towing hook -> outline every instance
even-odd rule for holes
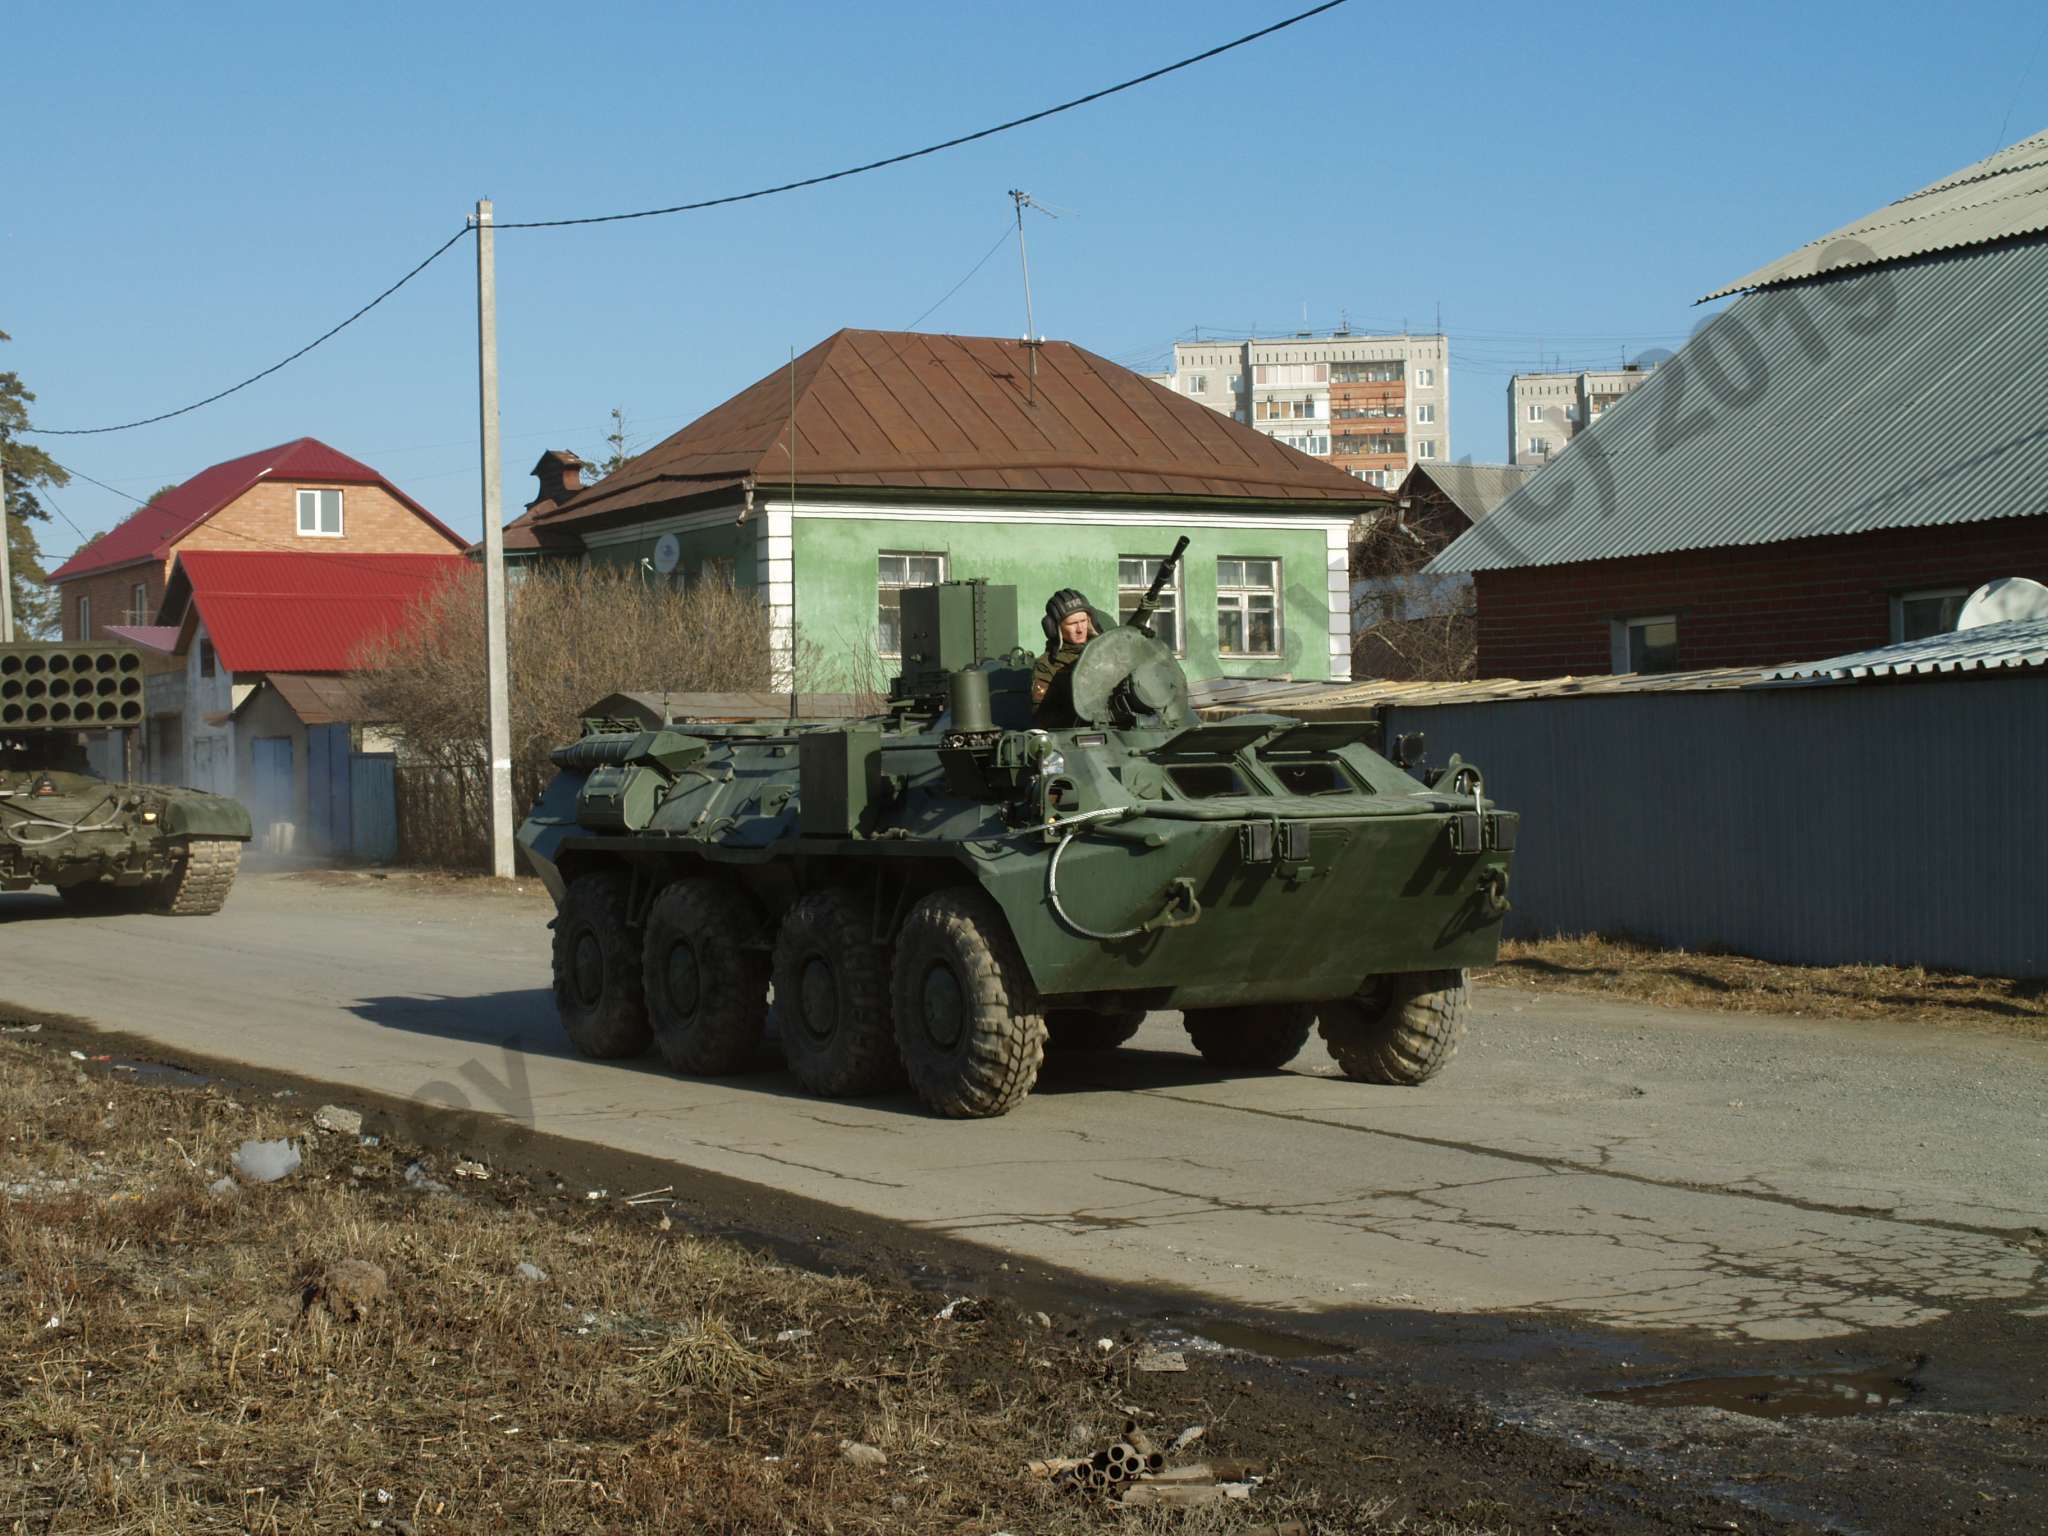
[[[1183,876],[1174,878],[1163,894],[1163,902],[1160,912],[1141,926],[1140,932],[1150,932],[1165,928],[1191,926],[1199,921],[1203,911],[1192,877]]]
[[[1505,915],[1512,907],[1507,895],[1508,873],[1503,867],[1493,866],[1483,871],[1479,878],[1479,895],[1489,917],[1499,917]]]

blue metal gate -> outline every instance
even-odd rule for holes
[[[397,857],[398,835],[395,753],[357,753],[348,758],[348,772],[351,824],[350,850],[357,859],[386,864]]]
[[[247,803],[259,838],[272,848],[288,847],[282,840],[289,834],[274,830],[292,822],[295,796],[293,743],[291,737],[256,737],[251,742],[251,785]]]
[[[307,727],[309,821],[312,848],[315,853],[329,856],[350,853],[352,846],[350,725],[344,723]]]

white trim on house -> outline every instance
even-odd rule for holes
[[[1326,528],[1326,557],[1329,623],[1329,667],[1331,681],[1350,681],[1352,676],[1352,623],[1349,567],[1350,526],[1340,528],[1333,526]]]
[[[1165,524],[1190,524],[1229,529],[1338,529],[1347,535],[1355,513],[1337,517],[1278,514],[1218,514],[1186,507],[1097,511],[1002,504],[979,507],[912,506],[901,504],[865,503],[858,506],[797,502],[796,517],[806,520],[821,519],[855,520],[872,519],[943,522],[1002,523],[1027,519],[1034,524],[1155,527]]]
[[[737,525],[742,521],[743,503],[736,501],[697,512],[635,523],[626,527],[579,534],[581,541],[588,548],[606,547],[638,542],[657,537],[664,533],[693,531],[724,525]],[[756,516],[762,508],[757,502]]]
[[[794,650],[795,644],[793,520],[786,504],[757,502],[756,513],[762,523],[757,539],[757,587],[765,595],[769,610],[771,687],[778,690],[794,689]]]

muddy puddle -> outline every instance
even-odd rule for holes
[[[1853,1374],[1780,1374],[1690,1378],[1590,1394],[1595,1400],[1620,1403],[1639,1408],[1713,1408],[1765,1419],[1841,1418],[1882,1413],[1907,1405],[1919,1391],[1906,1372],[1894,1368]]]

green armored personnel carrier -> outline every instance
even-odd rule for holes
[[[17,643],[0,645],[0,892],[54,885],[70,909],[82,913],[150,911],[171,915],[201,915],[219,911],[235,878],[242,845],[253,833],[247,811],[236,801],[183,788],[107,782],[88,771],[85,737],[89,733],[144,724],[142,654],[129,646]]]
[[[1518,818],[1487,800],[1478,769],[1455,759],[1425,784],[1374,750],[1372,722],[1312,723],[1257,713],[1210,724],[1193,718],[1182,668],[1149,630],[1150,599],[1122,626],[1103,614],[1071,673],[1071,725],[1034,726],[1030,654],[1018,648],[1014,588],[959,581],[903,592],[904,666],[884,713],[870,719],[711,725],[672,722],[654,695],[587,722],[582,739],[553,753],[559,769],[518,835],[554,900],[553,988],[568,1037],[587,1056],[624,1058],[654,1047],[686,1074],[732,1073],[755,1060],[773,987],[780,1049],[800,1081],[823,1096],[876,1094],[906,1078],[932,1110],[956,1117],[1004,1114],[1031,1090],[1046,1050],[1111,1048],[1132,1036],[1147,1010],[1179,1010],[1201,1055],[1225,1069],[1274,1069],[1295,1056],[1316,1026],[1348,1076],[1372,1083],[1419,1084],[1447,1062],[1467,1026],[1466,969],[1496,958]]]

